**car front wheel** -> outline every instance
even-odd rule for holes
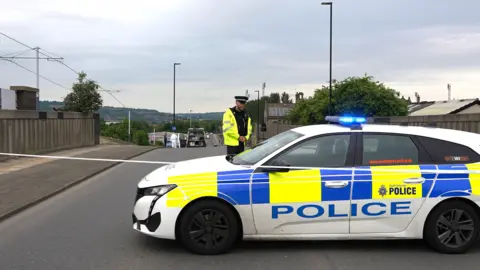
[[[476,211],[473,207],[466,203],[459,201],[451,201],[443,203],[433,210],[425,225],[425,229],[424,238],[428,245],[437,251],[442,253],[457,254],[463,253],[465,252],[474,245],[479,235],[480,224],[480,220]]]
[[[237,217],[229,207],[223,203],[212,200],[206,200],[195,203],[186,210],[180,222],[180,232],[179,239],[184,246],[193,253],[204,255],[215,255],[224,253],[230,250],[235,244],[239,234],[239,226]]]

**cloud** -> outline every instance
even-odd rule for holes
[[[287,91],[293,95],[296,90],[309,94],[328,82],[329,40],[329,10],[318,1],[306,0],[221,1],[211,0],[166,0],[158,1],[138,0],[134,3],[125,1],[92,1],[23,0],[21,4],[14,1],[1,0],[0,31],[32,46],[38,46],[65,58],[65,63],[77,70],[83,70],[105,88],[123,90],[115,96],[128,106],[149,108],[171,112],[173,96],[173,62],[182,62],[177,68],[177,111],[220,111],[233,104],[233,96],[248,89],[252,93],[267,81],[266,93]],[[476,13],[480,6],[480,2],[471,0],[448,1],[444,0],[398,1],[364,0],[336,0],[333,9],[333,74],[336,79],[368,73],[385,82],[410,97],[418,91],[423,99],[437,99],[439,92],[446,92],[446,84],[451,82],[454,97],[478,97],[476,86],[480,83],[475,75],[480,69],[480,22]],[[15,84],[35,86],[35,75],[4,61],[0,61],[0,88]],[[41,61],[41,74],[69,88],[77,76],[58,63]],[[67,90],[41,80],[41,98],[58,99],[66,94]],[[0,55],[25,50],[22,46],[0,37]],[[117,102],[108,95],[103,95],[106,105],[118,106]],[[20,63],[33,70],[36,66],[34,60],[25,60]]]

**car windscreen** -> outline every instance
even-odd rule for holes
[[[203,131],[188,131],[188,137],[204,137],[204,135],[205,135]]]
[[[289,130],[290,131],[283,132],[265,141],[253,148],[245,151],[233,157],[231,160],[232,163],[238,165],[253,165],[260,161],[264,158],[268,156],[284,146],[296,140],[304,135],[295,131]]]

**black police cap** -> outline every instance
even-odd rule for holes
[[[246,102],[248,101],[248,97],[246,96],[235,96],[235,100],[241,102]]]

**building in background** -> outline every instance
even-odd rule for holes
[[[288,121],[287,116],[288,112],[294,108],[295,104],[291,103],[292,104],[276,103],[269,103],[267,102],[265,107],[264,116],[264,122],[267,126],[271,125],[280,124],[289,124],[290,121]]]
[[[459,114],[463,114],[480,113],[480,101],[477,97],[476,99],[464,99],[444,101],[427,101],[417,102],[409,104],[408,108],[408,112],[409,116],[417,116],[436,115]]]
[[[12,90],[8,89],[4,89],[0,88],[0,109],[5,110],[16,110],[17,108],[16,96],[16,92]]]
[[[24,86],[11,86],[10,89],[0,89],[0,109],[9,110],[38,110],[38,100],[37,95],[39,90],[35,88]]]

